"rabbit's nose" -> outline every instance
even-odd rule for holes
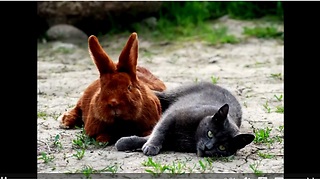
[[[110,107],[114,107],[118,105],[119,104],[117,100],[115,99],[111,99],[108,103],[109,108]]]

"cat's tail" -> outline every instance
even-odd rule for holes
[[[118,151],[122,151],[133,150],[141,149],[142,147],[147,141],[149,137],[150,136],[142,137],[134,136],[130,136],[128,137],[123,137],[118,140],[115,144],[115,146]]]

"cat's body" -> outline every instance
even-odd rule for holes
[[[147,155],[155,155],[159,153],[160,149],[167,150],[171,150],[183,152],[196,152],[198,156],[229,156],[233,154],[239,149],[252,142],[255,137],[251,134],[241,134],[239,129],[241,125],[242,111],[241,106],[235,97],[227,90],[211,83],[204,82],[184,86],[171,90],[156,93],[161,103],[163,113],[160,120],[153,130],[150,136],[146,137],[142,137],[134,136],[121,138],[116,144],[116,148],[121,151],[126,150],[132,150],[142,148],[143,153]]]

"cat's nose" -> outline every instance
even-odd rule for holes
[[[205,150],[209,150],[213,148],[213,143],[209,142],[205,144]]]

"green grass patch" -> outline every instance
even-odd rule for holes
[[[273,143],[274,141],[274,139],[270,137],[270,133],[272,130],[271,128],[267,127],[264,129],[260,129],[254,130],[255,136],[254,143]]]
[[[105,148],[103,147],[107,146],[108,142],[104,142],[106,143],[96,141],[95,139],[88,136],[87,136],[83,127],[81,127],[81,131],[77,134],[76,133],[76,138],[72,140],[72,144],[75,148],[86,149],[90,146],[92,145],[99,148]]]
[[[280,103],[283,99],[283,95],[281,94],[280,96],[274,95],[274,96]]]
[[[152,168],[150,170],[149,168],[145,170],[146,172],[151,174],[154,177],[160,177],[161,174],[165,173],[171,177],[179,175],[184,174],[186,173],[186,169],[189,169],[189,171],[192,171],[192,169],[188,168],[186,164],[186,162],[181,162],[180,160],[176,161],[173,161],[172,164],[162,164],[159,162],[157,162],[153,161],[152,157],[148,157],[148,159],[141,164],[144,166]]]
[[[280,113],[284,113],[284,107],[282,106],[276,106],[276,108],[275,112]]]
[[[255,28],[244,27],[243,34],[254,37],[261,38],[269,39],[272,38],[282,38],[283,40],[283,32],[278,31],[276,27],[269,26],[267,27],[253,27]]]
[[[263,104],[263,106],[267,112],[267,113],[271,113],[271,108],[268,103],[268,101],[265,102],[267,103]]]
[[[59,149],[59,150],[62,149],[63,149],[62,143],[60,141],[60,136],[61,135],[57,134],[54,139],[53,144],[53,146]]]
[[[211,76],[211,80],[213,84],[217,84],[217,83],[219,79],[220,78],[213,75]]]
[[[82,168],[82,169],[76,171],[75,173],[82,173],[85,177],[86,179],[90,179],[93,177],[90,175],[97,173],[103,173],[108,172],[114,174],[116,173],[118,169],[118,165],[116,164],[112,165],[110,165],[102,169],[94,169],[92,166],[88,165],[84,165]]]
[[[44,163],[48,163],[53,161],[55,159],[54,155],[49,155],[45,152],[41,152],[41,156],[37,158],[39,159],[37,160],[43,160]]]
[[[48,115],[46,112],[42,111],[38,111],[37,113],[37,117],[45,120],[47,119]]]
[[[255,162],[249,165],[250,168],[256,176],[262,176],[263,175],[263,171],[259,170],[258,168],[260,164],[260,160],[259,162]]]
[[[80,160],[84,157],[85,151],[85,149],[78,149],[77,148],[76,153],[75,153],[71,155],[75,157],[79,160]]]
[[[274,143],[275,142],[279,142],[280,144],[283,140],[283,135],[276,135],[272,137],[271,136],[270,134],[272,130],[272,128],[266,127],[267,128],[254,129],[255,138],[253,142],[257,144],[265,144],[270,145]],[[279,131],[277,132],[283,133],[284,126],[279,126],[277,130]]]
[[[258,152],[258,156],[264,159],[271,159],[276,156],[268,153],[266,153]]]
[[[274,73],[269,75],[271,76],[271,77],[275,79],[282,80],[282,74],[280,73]]]

